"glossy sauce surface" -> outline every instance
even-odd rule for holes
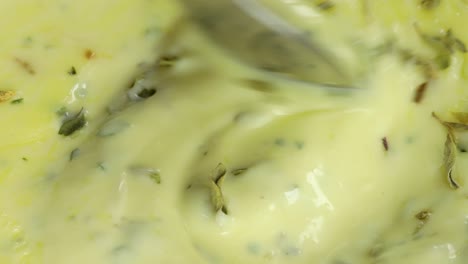
[[[468,196],[465,173],[468,168],[466,150],[468,70],[464,43],[468,41],[464,22],[468,14],[468,4],[461,0],[443,1],[427,7],[428,1],[307,1],[288,1],[297,10],[309,10],[310,28],[340,50],[334,39],[341,39],[358,51],[370,69],[359,90],[331,90],[295,83],[265,75],[238,64],[213,45],[185,19],[175,0],[117,0],[110,4],[104,1],[26,0],[0,2],[0,40],[0,122],[0,263],[112,263],[216,264],[261,263],[291,264],[464,263],[468,262]]]

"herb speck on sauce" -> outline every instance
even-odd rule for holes
[[[18,58],[15,57],[14,60],[21,68],[31,75],[34,75],[36,73],[34,69],[30,63],[28,61]]]
[[[439,67],[439,69],[443,70],[449,67],[451,62],[449,57],[456,51],[466,53],[467,51],[465,44],[458,38],[454,36],[451,29],[448,29],[439,34],[435,35],[429,35],[425,33],[422,33],[420,28],[416,24],[415,26],[416,30],[427,45],[433,49],[436,54],[434,61]]]
[[[425,9],[426,10],[430,10],[435,8],[439,6],[440,4],[440,0],[420,0],[420,4],[421,8]]]
[[[150,98],[150,97],[154,96],[157,92],[157,91],[156,87],[143,78],[141,79],[135,79],[127,92],[127,97],[132,101],[139,101]]]
[[[432,214],[432,212],[431,211],[426,209],[421,211],[416,214],[415,213],[415,217],[418,221],[418,224],[414,232],[414,234],[416,234],[420,232],[422,228],[426,225],[430,218]]]
[[[379,257],[384,253],[385,249],[385,248],[384,244],[380,243],[375,243],[368,252],[368,254],[370,257],[375,259]]]
[[[67,73],[72,76],[77,74],[77,71],[75,67],[73,65],[68,71]]]
[[[106,163],[102,162],[98,162],[97,164],[97,168],[98,168],[103,171],[106,171],[107,170],[107,166]]]
[[[274,144],[277,146],[281,146],[281,147],[286,145],[286,140],[283,138],[277,138],[274,140]]]
[[[219,163],[215,169],[213,174],[213,178],[216,184],[220,181],[221,177],[225,176],[225,175],[227,171],[226,167],[221,163]]]
[[[137,95],[141,98],[146,99],[152,97],[155,93],[156,95],[157,90],[153,88],[147,89],[149,88],[145,88],[141,90]]]
[[[17,99],[13,100],[12,99],[11,104],[19,104],[23,103],[24,99],[25,98],[19,98]]]
[[[457,144],[458,151],[462,153],[466,153],[467,152],[467,148],[466,147],[459,144]]]
[[[432,214],[433,213],[429,210],[423,210],[419,212],[415,215],[415,218],[421,221],[428,221],[430,217]]]
[[[304,148],[305,144],[303,141],[295,141],[294,143],[297,149],[300,150]]]
[[[211,202],[213,206],[214,211],[217,212],[221,210],[223,213],[228,214],[228,211],[225,205],[225,203],[223,195],[221,189],[219,185],[213,181],[210,181],[211,197]]]
[[[81,154],[81,150],[79,148],[75,148],[75,149],[71,151],[69,158],[69,161],[73,161],[74,160]]]
[[[435,63],[438,65],[439,69],[445,69],[449,67],[451,62],[450,61],[450,56],[446,53],[441,53],[437,55],[435,59]]]
[[[444,173],[451,189],[459,189],[461,186],[454,172],[455,162],[457,157],[458,151],[458,146],[456,137],[455,132],[457,130],[468,131],[468,125],[454,122],[450,122],[444,121],[436,114],[432,111],[432,116],[437,120],[445,127],[447,131],[446,138],[444,146],[443,160],[444,166]]]
[[[455,131],[467,131],[468,129],[468,124],[453,122],[445,121],[441,119],[438,115],[433,112],[432,115],[435,119],[439,121],[440,125],[441,124],[451,132],[451,133]]]
[[[468,113],[466,112],[452,112],[452,114],[455,118],[456,119],[461,123],[464,124],[468,124]]]
[[[179,57],[175,55],[171,55],[167,54],[169,55],[164,55],[159,58],[157,62],[158,67],[163,68],[169,68],[173,67],[175,63],[179,60]]]
[[[111,254],[114,255],[120,255],[125,253],[130,250],[128,246],[125,244],[121,244],[123,245],[119,245],[115,247],[111,250]]]
[[[74,116],[70,118],[69,118],[63,122],[58,133],[59,134],[65,136],[69,136],[73,134],[77,131],[81,129],[85,126],[87,122],[85,116],[85,112],[84,108],[82,108],[79,113],[78,113]]]
[[[389,151],[389,145],[387,137],[384,137],[381,139],[383,147],[385,151]]]
[[[232,175],[237,176],[244,174],[246,171],[247,173],[248,168],[238,168],[231,171],[231,173]]]
[[[0,103],[8,101],[14,97],[16,93],[15,91],[9,90],[0,90]]]
[[[140,166],[131,166],[129,169],[129,170],[133,175],[140,176],[146,176],[154,182],[158,184],[161,184],[161,176],[160,171],[161,170],[148,167]]]
[[[433,61],[429,59],[427,59],[415,54],[413,51],[401,48],[396,51],[400,59],[405,62],[414,64],[422,73],[426,79],[430,80],[436,76],[436,70],[438,65],[437,60]],[[439,64],[439,69],[441,68]],[[450,62],[449,60],[448,63]]]
[[[402,49],[400,48],[396,51],[401,60],[407,63],[411,63],[417,67],[422,73],[427,80],[430,80],[436,77],[437,73],[437,69],[442,69],[442,68],[437,61],[437,59],[429,59],[421,56],[417,54],[412,50]],[[449,56],[447,63],[450,63]],[[419,30],[417,26],[416,25],[416,29]]]
[[[212,179],[209,183],[211,200],[212,205],[215,212],[221,211],[225,214],[227,215],[228,214],[228,210],[226,206],[224,197],[221,188],[223,182],[227,171],[225,166],[221,163],[219,163],[215,169],[213,173]]]
[[[89,60],[94,58],[96,55],[96,54],[93,50],[89,49],[86,49],[84,52],[84,57]]]
[[[417,88],[414,95],[413,102],[418,103],[420,103],[424,97],[425,94],[428,87],[428,82],[423,82],[425,83],[420,84]]]
[[[150,179],[152,179],[155,183],[160,184],[161,184],[161,176],[159,172],[160,171],[156,171],[149,174]]]
[[[275,91],[275,89],[274,85],[270,82],[264,80],[256,79],[246,79],[241,82],[244,84],[249,88],[251,88],[251,89],[259,92],[270,93]]]
[[[449,185],[452,189],[456,189],[460,188],[460,186],[457,182],[454,177],[454,168],[456,156],[456,152],[457,150],[455,140],[453,135],[449,132],[448,131],[445,144],[444,155],[444,165]]]
[[[28,36],[24,38],[22,42],[22,45],[25,47],[30,47],[33,43],[33,38],[30,36]]]
[[[26,162],[30,160],[26,157],[22,157],[22,160]]]
[[[330,0],[323,0],[321,1],[316,5],[319,9],[323,11],[327,11],[332,10],[335,6],[335,4]]]

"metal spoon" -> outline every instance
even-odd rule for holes
[[[352,74],[339,64],[337,59],[322,46],[312,41],[303,30],[296,27],[256,0],[181,0],[189,15],[214,42],[218,44],[236,58],[248,64],[260,69],[282,75],[292,79],[311,83],[343,87],[351,87],[353,83]]]

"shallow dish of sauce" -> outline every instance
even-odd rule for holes
[[[288,1],[317,29],[315,33],[339,49],[338,38],[358,51],[368,70],[358,90],[336,90],[284,80],[255,71],[234,61],[210,41],[186,19],[177,1],[163,0],[70,1],[66,0],[0,1],[0,123],[0,264],[7,264],[122,264],[126,263],[199,264],[395,264],[468,264],[468,95],[467,32],[468,2],[464,0],[407,0],[377,1],[370,0]]]

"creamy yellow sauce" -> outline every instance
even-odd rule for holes
[[[284,263],[363,264],[391,263],[412,264],[468,263],[468,195],[466,175],[468,160],[463,112],[468,112],[468,67],[463,44],[468,42],[465,23],[468,16],[468,2],[461,0],[441,1],[433,7],[425,6],[432,1],[378,0],[288,1],[291,7],[309,19],[309,26],[339,53],[347,54],[341,47],[353,47],[368,65],[366,77],[358,90],[328,90],[317,86],[300,84],[266,75],[234,62],[185,19],[177,1],[163,0],[70,1],[66,0],[0,1],[0,123],[0,263],[61,264],[88,263],[239,264]]]

